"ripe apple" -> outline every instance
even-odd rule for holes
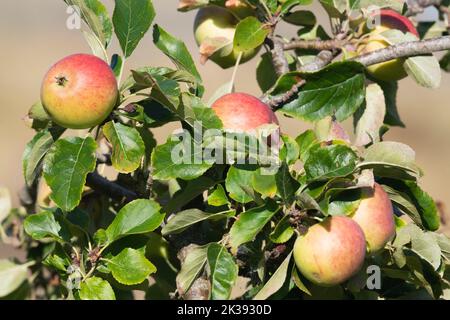
[[[362,266],[365,258],[366,250],[366,243],[363,231],[357,223],[350,218],[343,216],[333,216],[327,218],[322,222],[311,227],[306,234],[298,237],[294,246],[294,259],[298,269],[309,280],[318,285],[327,287],[337,285],[343,283],[357,273]]]
[[[51,67],[44,78],[41,89],[41,98],[43,106],[54,122],[63,127],[73,129],[84,129],[93,127],[102,123],[108,116],[115,106],[119,95],[117,82],[114,73],[107,63],[95,56],[86,54],[76,54],[67,57],[61,60]]]
[[[224,8],[216,6],[209,6],[199,10],[196,16],[194,24],[194,32],[196,41],[200,48],[200,53],[202,56],[202,63],[209,59],[213,61],[224,69],[235,65],[239,55],[238,51],[234,50],[233,43],[236,27],[239,21],[230,11]],[[241,64],[253,58],[258,53],[259,49],[255,49],[244,52],[241,59]]]
[[[369,189],[364,191],[363,198],[357,210],[352,217],[361,227],[365,235],[369,251],[372,253],[376,252],[384,248],[387,243],[395,236],[396,229],[393,208],[392,204],[387,194],[379,184],[375,184],[374,189]]]
[[[365,54],[388,47],[389,43],[384,40],[380,34],[385,31],[392,29],[396,29],[405,33],[409,32],[419,37],[418,32],[412,23],[407,17],[403,16],[395,11],[387,9],[382,9],[379,15],[380,21],[381,24],[372,29],[369,34],[369,38],[358,47],[358,54]],[[369,73],[376,79],[383,81],[397,81],[405,78],[407,74],[403,66],[405,59],[401,58],[399,59],[391,60],[370,66],[367,68]]]

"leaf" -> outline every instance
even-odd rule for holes
[[[364,162],[360,164],[361,167],[368,168],[374,168],[375,175],[392,177],[392,173],[381,171],[384,167],[388,167],[396,169],[399,169],[406,174],[415,178],[419,177],[421,175],[421,171],[415,162],[415,151],[410,147],[404,144],[396,142],[382,141],[384,142],[375,143],[366,150],[364,157]]]
[[[295,198],[295,192],[300,188],[300,183],[292,177],[288,165],[284,162],[275,177],[278,192],[286,205],[290,205],[294,202]]]
[[[227,196],[225,190],[221,184],[219,184],[215,190],[209,195],[207,200],[209,205],[218,207],[229,204],[229,201]]]
[[[156,271],[156,267],[149,261],[145,257],[144,253],[138,250],[130,248],[126,248],[117,255],[107,260],[107,265],[111,272],[113,276],[119,283],[127,285],[135,285],[143,282],[148,276]]]
[[[378,82],[379,86],[382,88],[385,98],[386,109],[386,113],[384,123],[390,126],[394,126],[405,127],[405,126],[401,119],[397,109],[397,102],[398,82]]]
[[[9,215],[12,207],[10,192],[9,194],[9,192],[7,188],[0,187],[0,227],[2,223]]]
[[[50,130],[45,130],[36,134],[32,140],[28,143],[26,147],[22,159],[23,173],[26,182],[29,187],[34,183],[36,178],[40,175],[42,161],[47,153],[49,151],[53,144],[59,137],[62,134],[63,130],[58,130],[54,131]]]
[[[158,48],[166,55],[170,58],[179,69],[188,71],[191,74],[197,79],[198,84],[202,83],[201,77],[189,52],[185,44],[181,41],[175,38],[163,29],[155,24],[153,32],[153,40],[157,48]],[[203,89],[199,90],[203,92]]]
[[[38,214],[34,214],[27,217],[24,222],[24,229],[26,233],[36,240],[41,240],[48,237],[55,238],[53,239],[61,241],[63,240],[59,233],[61,229],[60,224],[56,221],[53,213],[49,211],[45,211]]]
[[[296,141],[299,146],[300,154],[300,160],[304,163],[305,163],[309,156],[310,152],[313,147],[313,146],[318,145],[319,142],[313,130],[308,130],[306,131],[296,138]]]
[[[92,277],[81,283],[80,288],[79,295],[81,300],[116,300],[115,294],[111,286],[107,281],[97,277]]]
[[[93,54],[94,55],[106,62],[108,62],[108,56],[104,46],[96,35],[90,32],[84,31],[82,31],[83,34]]]
[[[304,10],[298,10],[285,15],[283,19],[287,22],[294,25],[301,26],[315,26],[317,22],[317,20],[313,12]]]
[[[254,172],[253,168],[248,166],[233,166],[229,169],[225,183],[226,187],[230,197],[234,200],[240,203],[247,203],[252,201],[253,199],[252,195],[247,192],[251,191],[247,187],[252,185],[251,184]]]
[[[331,17],[336,18],[340,17],[347,8],[347,0],[319,0],[319,1],[327,12]]]
[[[207,261],[210,269],[211,289],[211,300],[228,300],[230,296],[238,275],[238,267],[234,260],[232,255],[228,252],[226,248],[217,243],[213,243],[208,246],[207,255]]]
[[[152,200],[140,199],[129,203],[121,209],[106,231],[107,236],[110,243],[126,235],[147,233],[153,231],[161,225],[165,215],[160,212],[160,207],[158,203]]]
[[[20,287],[23,282],[27,279],[28,273],[28,267],[34,263],[32,262],[20,265],[14,263],[8,260],[0,260],[0,298],[5,297],[12,293]]]
[[[364,112],[357,122],[356,130],[356,135],[355,146],[364,146],[371,143],[380,141],[380,129],[384,122],[386,111],[385,97],[380,86],[376,84],[370,84],[366,89],[366,103]]]
[[[112,145],[112,164],[117,171],[121,173],[130,173],[136,170],[140,165],[145,152],[145,145],[138,131],[134,128],[129,127],[113,121],[110,121],[104,125],[103,130],[105,136]]]
[[[115,0],[115,7],[113,15],[113,21],[115,32],[122,48],[125,58],[129,57],[135,49],[140,41],[148,30],[155,16],[155,11],[151,0]]]
[[[230,243],[233,252],[236,252],[239,246],[245,243],[252,241],[256,236],[280,209],[276,203],[272,202],[268,202],[264,206],[251,209],[239,215],[236,221],[232,226],[230,230]]]
[[[270,28],[262,23],[255,17],[248,17],[239,22],[236,28],[234,39],[234,48],[239,52],[243,52],[255,49],[262,45],[265,39],[270,32]]]
[[[269,236],[271,241],[275,243],[280,244],[285,243],[290,240],[295,233],[294,228],[291,226],[290,221],[290,217],[291,216],[287,215],[280,220],[273,231]]]
[[[441,263],[441,251],[439,246],[435,238],[432,233],[426,232],[421,232],[416,234],[415,233],[415,237],[411,237],[411,249],[432,266],[433,266],[434,270],[438,269]]]
[[[264,286],[252,300],[265,300],[267,299],[283,287],[284,282],[288,275],[290,261],[292,256],[292,251],[285,259],[274,273],[270,279],[266,282]]]
[[[52,148],[45,158],[43,168],[45,180],[52,191],[50,198],[55,202],[58,207],[67,212],[72,210],[79,204],[88,173],[93,172],[96,164],[96,158],[95,153],[97,146],[95,141],[92,137],[88,136],[86,138],[72,137],[61,139],[55,142]]]
[[[225,219],[234,213],[234,211],[230,211],[218,213],[207,213],[202,211],[198,209],[187,209],[189,210],[182,211],[174,215],[167,223],[162,229],[162,235],[165,236],[170,234],[174,234],[179,233],[183,231],[193,225],[201,222],[207,220],[216,220]]]
[[[181,269],[176,278],[177,286],[178,291],[180,295],[184,295],[188,291],[192,284],[199,275],[203,269],[207,261],[207,255],[209,244],[204,246],[195,246],[190,248],[181,267]]]
[[[305,73],[293,72],[283,75],[276,83],[274,90],[269,94],[274,95],[282,94],[291,89],[293,85],[297,83],[299,79],[303,79],[307,81],[298,94],[298,98],[284,105],[280,110],[288,115],[304,120],[313,122],[324,118],[328,116],[335,116],[337,121],[341,122],[349,117],[360,107],[364,100],[365,92],[365,84],[364,67],[358,63],[348,62],[334,63],[315,73]]]
[[[189,140],[187,143],[174,140],[168,140],[166,143],[158,146],[154,149],[151,157],[153,170],[153,178],[159,180],[167,180],[179,178],[185,180],[192,180],[197,178],[204,174],[213,165],[205,162],[201,159],[195,159],[203,156],[203,150],[198,146],[195,150]]]
[[[287,135],[282,135],[281,137],[284,143],[282,148],[280,152],[280,156],[281,160],[286,161],[287,165],[292,165],[296,163],[300,156],[300,148],[298,143],[294,139]]]
[[[406,181],[405,183],[408,187],[410,192],[413,196],[416,202],[416,206],[420,213],[421,219],[425,228],[428,230],[435,231],[439,229],[440,225],[440,217],[437,206],[435,202],[431,196],[424,191],[414,182],[410,181]]]
[[[255,191],[267,197],[271,198],[275,197],[277,192],[276,175],[274,174],[270,174],[264,173],[262,168],[258,168],[254,173],[252,179],[252,186]]]
[[[341,145],[332,145],[312,151],[306,162],[304,167],[308,181],[326,180],[338,177],[344,177],[350,174],[355,170],[357,157],[355,153],[348,147]]]

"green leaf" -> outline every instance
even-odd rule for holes
[[[285,281],[288,275],[290,261],[292,256],[292,251],[285,259],[274,273],[270,279],[266,282],[264,286],[253,299],[256,300],[265,300],[269,298],[279,290],[282,288]]]
[[[281,167],[277,173],[275,178],[278,192],[286,205],[290,205],[294,202],[295,198],[295,192],[299,189],[300,185],[298,181],[293,178],[290,172],[288,165],[284,162]]]
[[[365,79],[363,66],[357,63],[349,62],[334,63],[323,69],[315,73],[305,73],[293,72],[283,75],[277,82],[274,89],[270,94],[275,95],[281,94],[288,91],[301,79],[307,80],[306,83],[299,92],[297,98],[283,106],[280,110],[288,115],[308,121],[316,121],[324,118],[328,116],[335,116],[337,121],[341,122],[351,116],[363,104],[365,93]]]
[[[309,156],[311,150],[312,150],[313,146],[318,146],[319,142],[313,130],[308,130],[306,131],[296,138],[296,141],[299,146],[300,154],[300,160],[304,163],[305,163]]]
[[[285,15],[283,19],[287,22],[294,25],[301,26],[315,26],[317,22],[317,20],[313,12],[304,10],[299,10]]]
[[[183,119],[193,128],[201,126],[205,131],[209,129],[222,129],[223,127],[222,121],[220,119],[212,108],[206,106],[201,100],[201,99],[193,95],[186,93],[182,93],[182,103],[179,107],[177,111],[181,119]]]
[[[290,217],[291,216],[287,215],[280,220],[273,231],[269,236],[271,241],[275,243],[280,244],[285,243],[290,240],[295,233],[295,229],[291,226],[290,221]]]
[[[115,7],[113,15],[113,21],[115,32],[122,48],[125,58],[129,57],[135,49],[140,41],[148,30],[155,16],[155,11],[151,0],[115,0]]]
[[[188,291],[192,284],[196,279],[204,268],[207,261],[207,255],[209,244],[208,245],[200,246],[193,245],[189,248],[185,249],[188,251],[182,264],[181,269],[176,278],[177,287],[179,294],[184,295]]]
[[[119,283],[127,285],[135,285],[143,282],[148,276],[156,271],[156,267],[149,261],[145,257],[144,253],[138,250],[130,248],[126,248],[117,255],[107,260],[107,266],[111,271],[113,276]]]
[[[215,190],[209,195],[207,200],[209,205],[218,207],[229,204],[229,201],[227,196],[225,190],[222,185],[219,184]]]
[[[60,224],[56,221],[53,213],[48,211],[40,213],[31,215],[26,218],[24,222],[24,229],[26,233],[36,240],[40,240],[49,237],[62,241],[63,240],[59,233],[61,229]]]
[[[193,225],[201,222],[207,220],[216,220],[225,219],[233,215],[234,211],[230,211],[218,213],[207,213],[197,209],[187,209],[189,210],[182,211],[174,215],[167,223],[162,229],[162,235],[165,236],[170,234],[179,233],[183,231]]]
[[[347,5],[347,0],[319,0],[319,1],[327,12],[331,17],[336,18],[341,17],[341,16],[347,8],[348,4]]]
[[[81,17],[83,20],[89,27],[104,47],[106,48],[110,42],[112,37],[112,32],[113,26],[108,14],[106,7],[98,0],[64,0],[68,5],[77,6],[80,10]]]
[[[283,146],[280,151],[280,156],[281,160],[286,161],[287,165],[292,165],[296,163],[300,156],[300,147],[296,140],[287,135],[282,135],[281,137],[283,141]]]
[[[277,191],[276,174],[270,174],[264,173],[262,168],[258,168],[253,175],[252,182],[252,186],[255,191],[267,197],[272,198],[276,196]]]
[[[197,178],[204,174],[213,165],[209,163],[205,163],[202,159],[203,151],[200,146],[194,145],[200,148],[194,148],[190,141],[186,142],[182,142],[175,140],[171,140],[170,139],[164,144],[157,146],[153,151],[151,158],[152,159],[153,175],[154,179],[161,180],[167,180],[179,178],[185,180],[192,180]],[[172,159],[172,155],[176,155],[176,159]],[[201,159],[195,159],[199,157]]]
[[[440,62],[440,66],[444,71],[449,72],[450,72],[450,51],[446,51],[448,52],[441,58]]]
[[[83,30],[82,32],[86,41],[91,49],[93,55],[94,55],[106,62],[108,62],[108,55],[103,44],[101,42],[99,38],[94,34],[90,32],[86,31]]]
[[[81,300],[116,300],[115,294],[111,286],[107,281],[97,277],[92,277],[81,283],[80,288],[79,295]]]
[[[79,204],[88,173],[93,172],[96,164],[96,158],[95,153],[97,146],[95,141],[92,137],[88,136],[86,138],[72,137],[61,139],[56,141],[44,160],[44,164],[43,168],[45,180],[52,191],[50,198],[55,202],[58,207],[67,212],[72,210]]]
[[[232,255],[228,252],[226,248],[216,242],[209,245],[207,252],[207,259],[210,271],[211,287],[211,300],[229,300],[233,287],[238,275],[238,267],[235,262]]]
[[[0,260],[0,298],[7,296],[12,293],[21,286],[22,283],[27,279],[28,273],[28,267],[33,264],[32,262],[20,265],[14,263],[8,260]]]
[[[249,194],[250,190],[249,187],[251,186],[254,172],[254,168],[245,166],[233,166],[229,169],[225,183],[226,189],[229,193],[229,196],[234,200],[240,203],[247,203],[253,201],[253,195]]]
[[[234,46],[239,52],[243,52],[255,49],[262,45],[265,39],[270,32],[270,28],[262,23],[255,17],[248,17],[239,22],[236,28],[234,39]]]
[[[405,127],[404,123],[402,121],[398,112],[397,104],[398,82],[378,82],[379,86],[382,88],[385,98],[386,109],[386,113],[384,123],[390,126],[394,126]]]
[[[36,134],[32,140],[28,143],[25,149],[22,159],[23,168],[23,172],[27,185],[30,186],[34,183],[35,179],[40,175],[42,161],[47,153],[49,151],[53,144],[59,137],[62,134],[63,130],[45,130]]]
[[[158,203],[152,200],[140,199],[129,203],[121,209],[106,231],[107,236],[110,243],[126,235],[147,233],[153,231],[161,225],[165,215],[160,212],[160,207]]]
[[[309,5],[314,1],[312,0],[287,0],[283,1],[278,1],[282,3],[281,10],[282,14],[284,14],[288,12],[293,8],[299,5]]]
[[[416,236],[411,238],[411,249],[432,266],[433,266],[434,270],[438,269],[441,263],[441,251],[436,239],[431,232],[421,232],[416,234]]]
[[[416,206],[418,207],[424,227],[428,230],[435,231],[439,229],[440,225],[440,216],[435,202],[431,196],[424,191],[415,183],[411,181],[406,181],[405,183],[408,187],[410,192],[413,196],[416,202]]]
[[[308,181],[326,180],[338,177],[344,177],[350,174],[355,170],[356,166],[357,155],[350,148],[343,145],[332,145],[312,151],[306,162],[304,167]]]
[[[188,71],[191,74],[197,79],[199,86],[202,82],[201,77],[189,52],[185,44],[181,41],[175,38],[163,29],[155,24],[153,32],[153,40],[157,48],[158,48],[172,60],[179,69]],[[200,91],[203,91],[202,87]]]
[[[1,187],[0,188],[0,227],[2,223],[9,215],[12,207],[11,198],[10,194],[8,189]]]
[[[231,228],[230,233],[230,242],[233,252],[236,252],[239,246],[242,244],[252,241],[256,236],[264,227],[279,210],[280,208],[276,203],[272,202],[268,202],[267,204],[261,207],[251,209],[239,215],[236,221]]]
[[[112,145],[112,164],[117,171],[121,173],[130,173],[136,170],[140,165],[145,152],[145,145],[139,133],[136,129],[112,121],[104,124],[103,131],[105,136]]]

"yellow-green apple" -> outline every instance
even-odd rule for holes
[[[358,208],[352,217],[361,227],[365,235],[369,251],[372,253],[376,252],[384,248],[387,243],[395,236],[396,229],[393,208],[392,204],[387,194],[379,184],[375,184],[374,188],[364,190],[362,199]]]
[[[332,286],[340,284],[344,282],[356,274],[362,266],[365,258],[366,250],[366,243],[364,234],[360,226],[353,220],[345,216],[333,216],[327,218],[320,223],[310,227],[306,234],[298,237],[294,246],[294,259],[298,269],[307,279],[316,284],[322,286]]]
[[[73,129],[84,129],[93,127],[102,123],[108,116],[115,106],[119,95],[117,82],[114,73],[108,64],[99,58],[95,56],[87,54],[76,54],[67,57],[61,60],[51,67],[44,78],[41,89],[41,97],[42,103],[45,109],[55,123],[63,127]]]
[[[225,3],[225,7],[228,9],[239,18],[243,19],[249,16],[255,15],[255,10],[247,3],[243,0],[227,0]]]
[[[382,37],[381,33],[391,29],[396,29],[405,33],[409,32],[419,37],[418,32],[412,23],[407,17],[403,16],[395,11],[387,9],[380,10],[379,17],[380,25],[375,26],[370,32],[368,38],[360,44],[357,50],[358,54],[365,54],[388,47],[390,44]],[[407,76],[407,74],[403,66],[406,59],[402,58],[392,60],[376,64],[368,67],[368,72],[376,79],[383,81],[397,81],[402,79]]]
[[[216,6],[209,6],[199,10],[196,16],[194,26],[194,32],[196,41],[200,48],[201,60],[203,64],[209,59],[213,61],[223,68],[228,68],[235,65],[240,53],[233,48],[233,43],[236,27],[239,21],[230,11],[224,8]],[[258,53],[259,49],[255,49],[242,52],[241,64],[253,58]]]

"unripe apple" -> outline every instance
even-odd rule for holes
[[[55,123],[63,127],[73,129],[84,129],[93,127],[102,123],[108,116],[115,106],[119,95],[117,82],[114,73],[108,64],[96,56],[85,54],[76,54],[67,57],[61,60],[51,67],[44,78],[41,89],[41,97],[42,103],[45,109]]]
[[[240,53],[233,48],[234,36],[238,22],[237,18],[228,10],[224,8],[216,6],[210,6],[199,10],[195,19],[194,28],[195,39],[200,48],[200,52],[202,56],[202,63],[209,59],[223,68],[228,68],[234,66]],[[241,64],[253,58],[258,53],[259,49],[252,49],[244,52],[241,59]]]
[[[297,267],[304,276],[315,284],[326,287],[341,284],[356,274],[361,268],[365,259],[366,247],[366,243],[363,231],[357,223],[350,218],[343,216],[333,216],[327,218],[322,222],[311,227],[306,234],[298,237],[294,246],[294,259]]]
[[[277,117],[270,107],[262,102],[257,98],[251,95],[243,93],[232,93],[223,96],[213,103],[212,108],[222,121],[224,129],[232,131],[241,131],[246,132],[254,130],[263,125],[268,124],[279,124]]]
[[[233,14],[237,16],[238,18],[243,19],[250,16],[254,16],[255,14],[255,10],[250,6],[242,0],[227,0],[225,3],[225,7],[230,10]]]
[[[396,29],[405,33],[409,32],[419,37],[419,35],[416,29],[410,20],[406,17],[392,10],[384,9],[379,13],[380,24],[371,30],[369,34],[369,38],[358,47],[358,54],[365,54],[388,47],[390,44],[382,38],[381,33],[391,29]],[[399,58],[370,66],[367,68],[369,73],[376,79],[383,81],[397,81],[405,78],[407,74],[403,66],[405,59],[403,58]]]
[[[364,191],[363,198],[357,210],[352,217],[361,227],[365,235],[369,251],[373,253],[383,249],[387,243],[395,236],[396,229],[393,208],[392,204],[387,194],[379,184],[375,184],[374,189]]]

